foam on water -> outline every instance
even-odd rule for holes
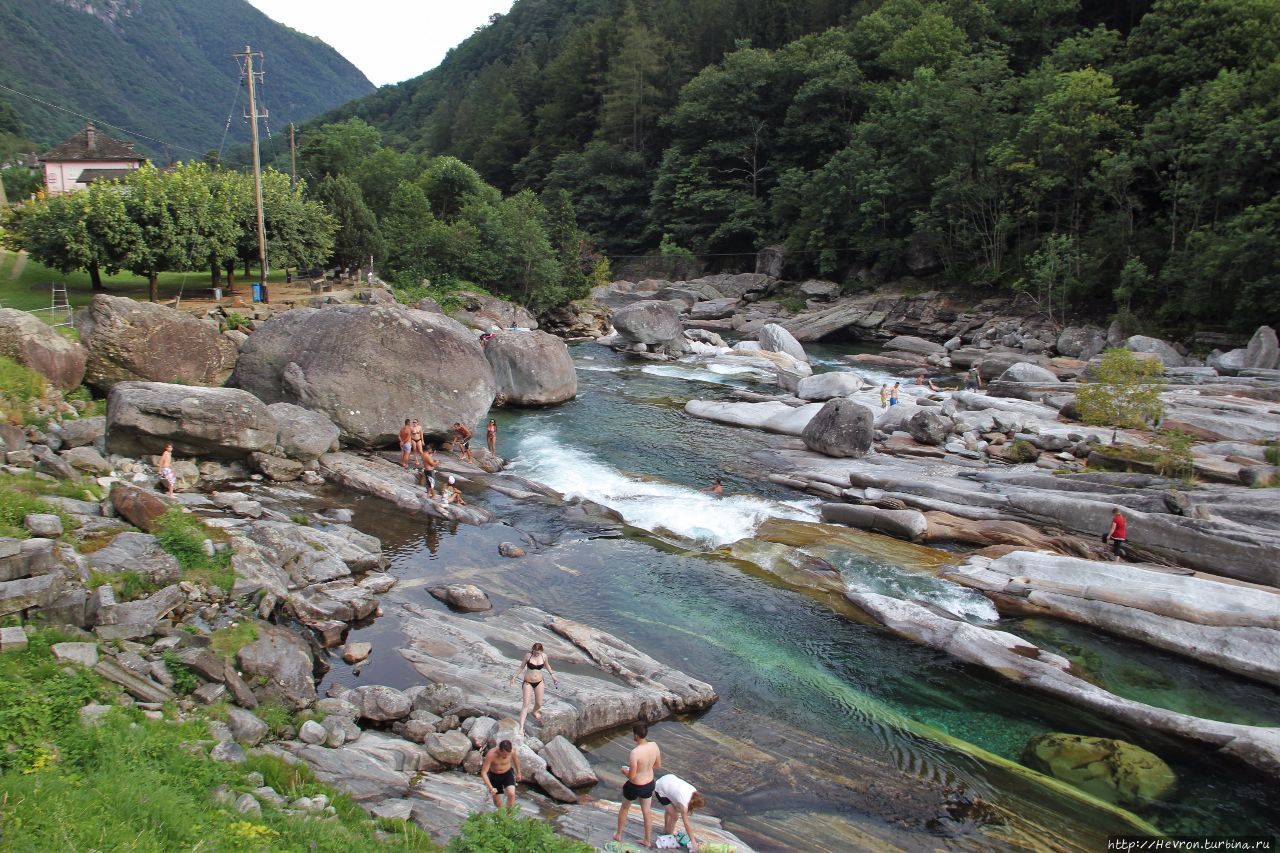
[[[752,372],[735,369],[730,372],[722,372],[715,369],[721,365],[708,365],[706,369],[690,365],[649,365],[641,368],[641,372],[650,375],[687,381],[695,381],[723,385],[734,384],[732,378],[744,372]]]
[[[994,622],[999,620],[999,613],[993,604],[982,594],[944,579],[879,562],[862,559],[838,560],[849,592],[871,592],[909,601],[913,600],[924,601],[967,620]]]
[[[751,496],[728,495],[720,497],[677,484],[642,479],[627,474],[601,462],[590,454],[562,443],[554,432],[541,432],[521,438],[512,469],[568,496],[591,500],[620,513],[627,523],[649,531],[667,533],[714,548],[752,536],[760,525],[769,518],[813,519],[814,515],[801,504],[778,502]]]

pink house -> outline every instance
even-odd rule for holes
[[[120,178],[144,164],[146,159],[134,151],[132,143],[114,139],[96,131],[90,121],[84,129],[46,152],[39,158],[44,167],[46,193],[51,194],[65,194],[82,190],[94,181]]]

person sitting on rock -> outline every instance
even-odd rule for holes
[[[453,475],[448,475],[446,484],[442,486],[441,493],[444,503],[449,504],[466,505],[461,492],[455,485],[455,479]]]
[[[663,834],[668,836],[674,833],[676,820],[680,819],[683,823],[688,840],[688,849],[693,853],[697,852],[697,841],[690,816],[693,811],[704,807],[705,803],[702,797],[692,785],[674,774],[667,774],[657,779],[655,793],[658,803],[664,807],[664,827]]]
[[[1123,553],[1127,536],[1127,521],[1121,509],[1117,507],[1114,511],[1109,530],[1103,540],[1111,545],[1115,559],[1120,560],[1124,559]]]
[[[523,734],[526,719],[532,703],[534,719],[542,721],[541,710],[544,692],[544,678],[543,669],[552,679],[554,684],[558,686],[558,679],[552,670],[541,643],[534,643],[529,653],[524,656],[516,672],[509,680],[509,685],[513,685],[516,677],[523,673],[522,695],[523,703],[519,721],[519,730]]]
[[[504,740],[486,752],[480,774],[482,779],[486,784],[493,799],[495,808],[502,807],[501,796],[505,792],[507,807],[515,806],[516,783],[521,771],[518,755],[514,750],[510,740]]]

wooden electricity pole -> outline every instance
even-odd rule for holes
[[[296,150],[294,130],[294,123],[290,122],[289,127],[290,155],[291,171],[291,186],[296,186]]]
[[[248,85],[248,118],[250,122],[253,172],[255,193],[261,284],[265,292],[268,268],[267,261],[259,142],[258,121],[259,117],[266,117],[266,113],[259,114],[256,105],[255,73],[253,67],[253,59],[255,55],[261,57],[262,53],[254,54],[247,45],[243,56],[246,63],[246,74]]]

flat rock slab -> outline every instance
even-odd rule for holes
[[[719,698],[712,687],[649,657],[616,637],[532,607],[517,607],[482,620],[407,605],[412,615],[402,625],[408,644],[399,651],[419,673],[431,681],[455,686],[463,692],[462,706],[472,715],[484,715],[499,719],[520,714],[521,692],[508,684],[522,651],[535,642],[542,642],[553,664],[570,664],[575,671],[559,675],[559,686],[546,691],[539,735],[545,742],[560,734],[573,742],[593,733],[644,720],[652,722],[680,713],[706,709]],[[593,670],[599,674],[585,675],[579,673]],[[538,724],[530,718],[530,729]]]
[[[487,510],[476,506],[447,504],[438,500],[431,500],[426,489],[417,485],[415,475],[395,464],[375,457],[358,456],[350,453],[327,453],[319,459],[320,468],[326,479],[338,485],[386,500],[405,510],[447,520],[471,524],[485,524],[493,519]]]

